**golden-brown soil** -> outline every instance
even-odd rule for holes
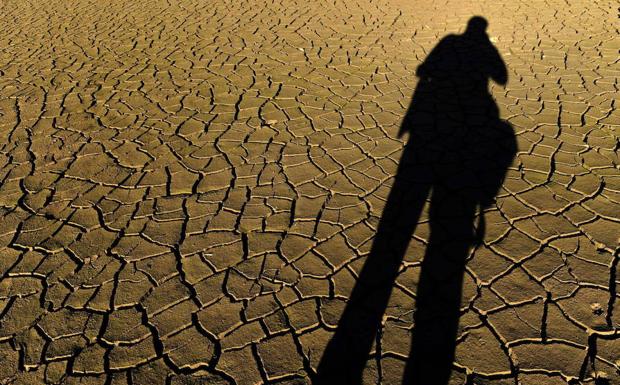
[[[206,1],[106,1],[5,1],[0,4],[0,384],[310,384],[370,250],[406,140],[397,135],[418,80],[415,70],[441,38],[450,33],[462,33],[470,16],[481,15],[489,21],[488,34],[508,68],[508,84],[489,86],[501,117],[515,129],[517,152],[494,203],[485,211],[486,231],[482,243],[471,250],[465,267],[456,351],[450,384],[537,384],[620,383],[620,312],[617,299],[620,223],[618,3],[596,0],[464,1],[460,0]],[[403,260],[364,372],[364,384],[400,385],[410,347],[420,262],[429,238],[428,210],[426,206]]]

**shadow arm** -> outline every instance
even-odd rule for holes
[[[503,86],[507,84],[508,78],[507,68],[504,62],[496,48],[492,47],[493,54],[491,77],[493,81],[494,81],[498,84]]]

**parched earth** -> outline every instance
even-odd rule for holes
[[[619,83],[620,72],[618,3],[611,0],[523,0],[477,1],[448,0],[216,1],[28,1],[4,0],[0,8],[0,384],[309,384],[370,249],[406,141],[397,134],[417,82],[416,68],[444,35],[462,32],[470,16],[481,15],[489,21],[488,33],[509,69],[507,86],[490,85],[502,117],[515,128],[518,150],[494,205],[484,213],[487,225],[483,243],[471,250],[466,269],[452,384],[620,384],[619,238],[620,234]],[[401,267],[364,374],[364,383],[400,384],[410,347],[420,262],[429,235],[428,215],[423,214]]]

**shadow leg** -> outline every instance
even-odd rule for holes
[[[465,263],[470,247],[474,240],[473,224],[476,205],[475,201],[439,191],[434,192],[431,202],[430,218],[431,234],[428,247],[423,261],[417,294],[411,352],[406,368],[403,384],[412,385],[446,385],[450,377],[455,351],[460,311],[463,278],[465,269]]]
[[[335,334],[329,343],[319,365],[315,385],[362,385],[362,374],[388,302],[400,265],[430,190],[430,185],[421,172],[417,172],[405,162],[401,163],[394,185],[390,193],[369,255],[359,275],[358,279],[342,316]]]

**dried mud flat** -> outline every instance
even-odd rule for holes
[[[405,142],[396,135],[417,83],[416,68],[444,35],[461,32],[472,14],[489,20],[489,35],[506,63],[509,77],[506,87],[490,86],[501,115],[515,129],[518,151],[494,204],[485,213],[487,224],[483,243],[470,252],[465,273],[458,337],[451,384],[537,384],[620,383],[620,317],[618,283],[620,219],[618,11],[615,1],[446,1],[213,1],[68,1],[3,1],[0,21],[0,384],[309,384],[371,245]],[[420,263],[428,237],[428,215],[424,212],[403,262],[364,373],[364,383],[399,384],[409,349]]]

